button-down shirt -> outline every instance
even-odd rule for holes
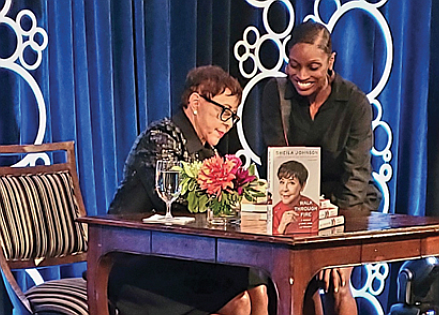
[[[364,206],[369,209],[376,210],[379,206],[381,195],[373,183],[371,175],[371,150],[373,143],[373,136],[371,124],[372,118],[372,108],[365,95],[355,85],[336,74],[331,86],[331,93],[312,120],[307,98],[300,96],[290,81],[286,78],[269,80],[264,90],[262,106],[262,126],[265,146],[316,146],[321,148],[321,192],[335,204],[344,209]],[[287,81],[285,87],[284,98],[291,107],[287,126],[282,122],[280,106],[280,99],[277,80]]]

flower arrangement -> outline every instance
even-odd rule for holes
[[[182,176],[181,187],[181,196],[187,200],[189,211],[194,213],[199,212],[204,212],[208,209],[212,210],[214,215],[223,214],[230,214],[234,206],[241,201],[244,196],[249,202],[258,197],[263,197],[265,194],[255,189],[260,185],[264,184],[259,180],[255,174],[255,165],[251,164],[248,168],[244,167],[240,158],[234,155],[226,155],[225,158],[216,155],[211,158],[207,159],[202,162],[197,161],[192,163],[182,162],[182,166],[180,170]]]

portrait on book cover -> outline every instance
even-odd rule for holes
[[[306,186],[309,175],[308,169],[301,163],[294,160],[284,162],[280,165],[277,171],[277,177],[278,181],[276,190],[278,195],[278,199],[273,196],[273,200],[280,200],[273,206],[273,234],[307,233],[313,229],[318,218],[317,216],[318,204],[309,197],[304,194],[304,190]]]

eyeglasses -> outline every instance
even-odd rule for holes
[[[210,103],[222,108],[222,111],[220,115],[220,119],[225,122],[231,119],[232,119],[232,123],[235,124],[240,121],[240,117],[236,114],[229,108],[214,101],[200,94],[199,94],[203,99]]]

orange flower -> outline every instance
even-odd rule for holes
[[[235,175],[232,172],[235,166],[235,163],[229,160],[225,160],[218,155],[204,161],[200,169],[198,176],[197,181],[201,189],[206,191],[208,194],[218,196],[220,199],[221,193],[229,188],[233,190],[233,180],[235,179]]]

